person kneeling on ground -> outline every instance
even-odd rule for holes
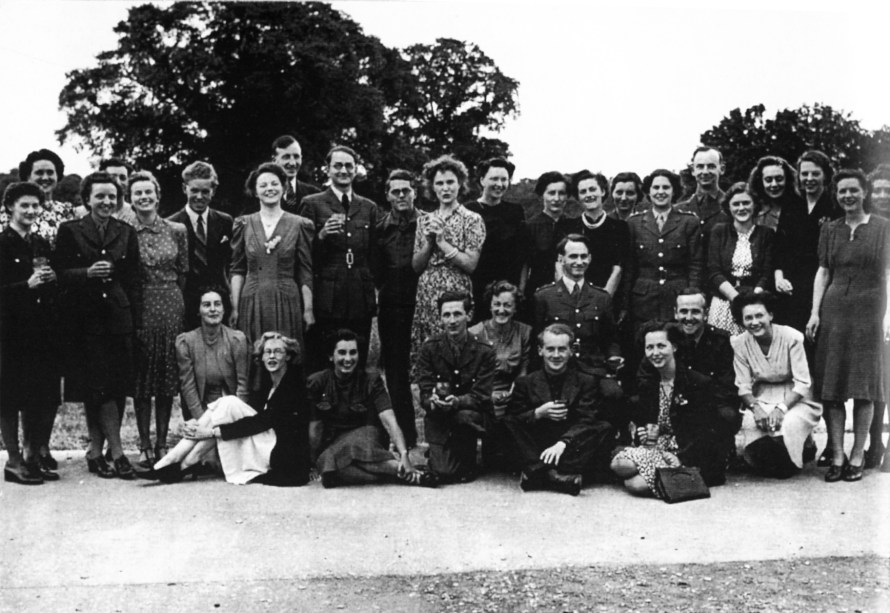
[[[184,476],[198,473],[200,462],[216,448],[227,482],[236,484],[255,483],[283,486],[298,486],[308,483],[310,471],[308,445],[306,386],[300,364],[300,347],[297,341],[276,332],[266,332],[256,342],[254,348],[255,358],[262,361],[265,370],[259,391],[251,396],[250,406],[236,396],[228,395],[210,403],[201,417],[184,423],[182,429],[184,438],[150,470],[137,476],[170,483],[180,481]]]
[[[676,354],[680,334],[671,324],[656,320],[643,325],[641,332],[645,357],[655,369],[656,376],[641,376],[638,385],[639,396],[633,399],[632,421],[639,426],[636,430],[641,446],[624,448],[615,455],[612,462],[612,470],[625,481],[625,487],[634,495],[648,495],[655,492],[656,468],[685,465],[700,468],[705,483],[710,486],[722,485],[725,481],[726,461],[734,431],[733,427],[722,418],[733,406],[734,399],[712,379],[677,363]]]
[[[340,329],[335,332],[331,357],[332,367],[309,376],[307,384],[311,414],[309,428],[310,447],[324,487],[328,488],[343,484],[361,484],[389,480],[434,488],[438,481],[433,474],[416,469],[411,463],[403,434],[397,422],[390,398],[378,374],[368,374],[359,367],[359,337],[349,329]],[[383,427],[398,452],[398,459],[387,449]]]
[[[476,454],[476,440],[487,433],[486,427],[492,416],[491,394],[497,362],[494,351],[487,343],[468,333],[467,323],[470,306],[469,294],[458,292],[444,292],[437,301],[444,332],[425,341],[420,350],[416,369],[422,407],[425,411],[425,434],[429,449],[429,467],[442,480],[453,482],[470,482],[477,476]]]
[[[543,361],[543,369],[518,379],[504,423],[523,466],[520,486],[523,491],[550,489],[578,496],[582,483],[582,473],[594,472],[607,463],[615,433],[611,425],[597,418],[597,408],[602,402],[596,377],[579,371],[571,362],[574,337],[571,329],[564,324],[550,324],[538,336],[538,351]]]

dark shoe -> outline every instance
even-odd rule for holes
[[[107,479],[116,477],[116,471],[110,466],[109,466],[104,457],[100,457],[93,459],[87,457],[88,471],[97,475],[98,477]]]
[[[14,483],[25,485],[39,485],[43,483],[43,480],[39,473],[35,474],[29,469],[27,465],[23,463],[11,466],[8,462],[4,468],[4,481]]]
[[[141,468],[150,469],[157,462],[157,457],[154,452],[151,448],[144,448],[140,450],[140,457],[137,466]]]
[[[321,473],[321,481],[322,485],[325,489],[329,489],[337,487],[341,484],[338,475],[333,471]]]
[[[435,488],[439,485],[439,480],[436,474],[431,472],[418,469],[418,472],[413,474],[403,473],[397,475],[398,481],[403,484],[430,488]]]
[[[52,453],[47,452],[46,455],[41,455],[40,460],[48,469],[53,471],[58,470],[58,463],[56,459],[50,454]]]
[[[136,478],[136,473],[133,467],[125,455],[123,455],[114,460],[114,466],[118,477],[125,480],[132,480]]]
[[[545,489],[545,479],[543,473],[540,471],[522,471],[519,484],[520,488],[523,492],[537,491]]]
[[[883,473],[890,473],[890,448],[885,453],[882,463],[880,471]]]
[[[805,465],[811,462],[815,459],[817,451],[817,447],[815,442],[811,437],[807,437],[804,444],[802,456],[802,460]]]
[[[871,445],[865,454],[864,461],[864,468],[868,470],[878,468],[881,464],[885,451],[885,450],[882,444],[875,445]]]
[[[582,476],[579,474],[561,474],[554,470],[548,471],[548,483],[549,489],[556,492],[563,493],[573,496],[579,496],[582,485]]]
[[[165,446],[155,446],[154,451],[154,457],[158,460],[162,459],[168,452],[168,448]]]
[[[832,464],[829,468],[825,475],[825,481],[831,483],[840,481],[843,477],[844,470],[846,465],[834,465]]]
[[[819,457],[817,461],[817,467],[821,468],[833,466],[833,451],[830,446],[831,445],[826,445],[822,453]]]
[[[843,480],[847,482],[853,482],[861,480],[863,476],[863,472],[864,468],[863,465],[857,466],[851,464],[847,464],[843,467],[842,474]]]
[[[113,462],[112,452],[111,451],[110,447],[106,449],[104,456],[104,457],[107,462]]]
[[[36,469],[41,475],[44,481],[56,481],[60,480],[60,475],[52,470],[43,456],[39,456],[35,464]]]
[[[157,479],[166,484],[171,484],[183,481],[184,473],[179,463],[175,463],[163,467],[154,471],[157,475]]]

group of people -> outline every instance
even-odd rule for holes
[[[197,160],[182,171],[185,206],[166,220],[159,215],[160,186],[152,174],[111,158],[81,182],[82,208],[51,200],[64,166],[48,149],[30,153],[4,194],[0,239],[0,384],[6,480],[32,485],[60,478],[48,444],[63,382],[65,400],[83,400],[89,433],[88,469],[100,477],[177,480],[216,469],[231,482],[301,485],[317,477],[325,487],[387,480],[422,486],[471,481],[484,469],[519,471],[522,490],[549,489],[577,495],[585,481],[622,481],[632,494],[653,495],[659,467],[696,466],[707,485],[720,485],[732,465],[779,478],[791,477],[817,454],[811,431],[824,416],[830,437],[822,456],[827,481],[861,480],[864,468],[889,467],[882,440],[890,333],[890,168],[834,171],[827,155],[806,151],[795,166],[773,155],[760,159],[747,181],[721,191],[722,155],[711,147],[698,147],[690,160],[697,191],[682,203],[680,177],[662,168],[647,175],[544,172],[535,185],[543,210],[528,219],[522,206],[505,200],[515,167],[506,159],[490,159],[475,169],[481,196],[464,204],[471,174],[459,160],[445,154],[422,169],[423,187],[434,209],[419,211],[415,173],[394,169],[386,180],[386,209],[353,191],[360,156],[348,146],[334,146],[325,157],[328,184],[323,190],[297,179],[303,151],[295,138],[284,135],[273,142],[271,160],[256,167],[245,183],[254,204],[235,219],[211,206],[219,180],[212,164]],[[126,397],[133,397],[140,442],[137,471],[121,447],[120,430]],[[170,412],[178,394],[184,418],[180,442],[167,449]],[[408,451],[418,444],[417,412],[421,412],[427,465],[413,466]],[[367,367],[369,341],[375,316],[380,339],[380,369]],[[844,446],[845,402],[853,400],[854,441],[848,457]],[[569,196],[581,203],[581,217],[564,215]],[[152,407],[155,413],[156,444],[150,441]],[[19,412],[25,437],[18,440]]]

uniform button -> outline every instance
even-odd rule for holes
[[[663,238],[659,238],[658,241],[659,243],[663,243],[664,241],[664,239]]]
[[[658,257],[662,257],[664,256],[663,252],[659,252],[658,255]]]
[[[666,269],[663,266],[659,266],[658,269],[659,271],[663,271]]]
[[[347,237],[351,237],[352,236],[351,232],[347,232]]]
[[[580,311],[580,309],[576,308],[575,311],[577,313],[581,312]]]
[[[107,298],[107,293],[102,292],[104,293],[102,294],[103,298]]]
[[[104,250],[103,248],[100,252],[101,254],[105,254],[106,252],[105,248]]]
[[[581,327],[581,323],[577,323],[576,326],[576,327],[580,328]]]
[[[664,279],[660,279],[659,282],[660,285],[662,285],[666,282],[665,281]]]

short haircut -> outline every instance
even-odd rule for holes
[[[762,202],[766,202],[771,199],[765,191],[763,183],[763,172],[766,167],[773,166],[777,166],[782,169],[785,179],[785,186],[786,194],[790,189],[791,193],[796,191],[796,178],[794,169],[787,160],[781,157],[769,155],[760,158],[751,172],[748,179],[749,187],[754,198]]]
[[[426,194],[429,199],[436,200],[433,188],[435,177],[440,172],[450,172],[454,173],[458,180],[459,186],[459,196],[465,194],[467,189],[468,177],[468,172],[467,168],[461,161],[450,155],[443,155],[426,163],[423,168],[422,172]]]
[[[738,181],[729,187],[720,201],[720,207],[727,216],[732,219],[729,207],[732,198],[739,194],[744,193],[751,197],[753,204],[753,210],[752,217],[757,215],[762,208],[761,200],[752,192],[749,182]]]
[[[20,180],[25,181],[29,180],[35,162],[43,160],[48,160],[54,165],[56,172],[57,178],[61,179],[64,175],[65,166],[60,157],[53,151],[43,148],[29,153],[25,159],[19,165],[19,176]]]
[[[549,171],[541,174],[536,183],[534,190],[538,196],[543,196],[544,193],[549,185],[561,182],[565,184],[567,191],[570,187],[570,182],[566,176],[562,173],[557,171]]]
[[[110,167],[123,167],[127,169],[128,173],[132,172],[134,170],[133,166],[124,160],[120,158],[114,157],[105,158],[100,161],[98,167],[99,170],[106,170]]]
[[[491,168],[502,168],[506,170],[510,179],[512,179],[515,169],[515,165],[504,158],[498,157],[485,160],[478,164],[476,171],[477,177],[480,181],[485,177]]]
[[[563,323],[553,323],[546,326],[537,336],[538,347],[542,347],[545,333],[549,333],[553,335],[568,336],[570,345],[574,344],[575,337],[574,333],[568,325]]]
[[[45,202],[45,195],[42,189],[35,183],[23,181],[9,183],[6,188],[3,194],[3,205],[10,213],[14,204],[21,198],[25,196],[33,196],[37,198],[41,207]]]
[[[269,331],[264,333],[254,342],[253,349],[253,356],[255,360],[261,361],[265,345],[268,341],[275,340],[281,340],[285,346],[286,356],[286,361],[293,364],[300,364],[302,357],[301,346],[297,340],[286,336],[280,332],[274,331]]]
[[[763,305],[767,312],[773,313],[776,301],[775,297],[771,292],[767,291],[756,293],[751,288],[743,288],[731,303],[731,312],[733,317],[737,324],[742,325],[742,319],[743,309],[747,306],[758,304]]]
[[[489,283],[484,290],[483,299],[486,305],[490,305],[492,300],[497,296],[503,293],[509,292],[513,295],[516,311],[520,308],[523,298],[522,293],[516,285],[505,280],[497,280]]]
[[[295,143],[298,143],[297,139],[293,136],[289,135],[281,135],[274,140],[272,144],[272,153],[274,157],[277,149],[285,149]]]
[[[797,171],[798,180],[801,166],[803,162],[810,162],[820,167],[824,176],[824,184],[827,188],[832,182],[834,171],[830,158],[824,153],[818,150],[807,150],[799,157],[795,166]],[[799,192],[804,190],[800,190],[799,181],[797,181]]]
[[[253,171],[249,175],[245,183],[245,189],[248,195],[252,196],[256,196],[256,186],[259,176],[265,173],[269,173],[274,174],[280,181],[283,188],[287,184],[288,178],[284,169],[278,164],[271,162],[266,162],[261,164]],[[284,192],[281,193],[283,198]]]
[[[672,187],[673,193],[671,202],[676,203],[682,194],[682,185],[680,176],[667,169],[660,168],[653,171],[643,180],[643,190],[645,194],[648,194],[655,179],[659,177],[664,177],[668,179]]]
[[[668,340],[677,347],[682,340],[682,334],[677,328],[673,322],[655,319],[643,323],[640,327],[636,336],[637,346],[641,348],[645,346],[645,338],[647,334],[661,331],[666,332]]]
[[[118,198],[118,206],[123,198],[124,189],[114,177],[105,171],[97,171],[87,175],[80,184],[80,194],[83,204],[89,208],[89,200],[92,193],[93,186],[99,184],[110,184],[114,186],[116,190]]]
[[[707,297],[705,292],[701,289],[697,287],[693,286],[688,286],[679,291],[676,297],[685,296],[701,296],[704,304],[704,308],[707,309]]]
[[[690,163],[694,162],[695,156],[699,153],[710,151],[715,151],[718,155],[718,162],[721,166],[724,162],[722,152],[718,149],[716,147],[704,145],[699,145],[701,146],[696,147],[690,159]]]
[[[181,175],[184,184],[192,180],[210,180],[214,187],[218,186],[218,176],[214,168],[210,163],[202,161],[195,161],[184,168]]]
[[[339,328],[330,336],[327,345],[327,355],[332,356],[339,342],[355,342],[361,358],[361,354],[363,350],[363,337],[352,330],[348,328]]]
[[[333,155],[338,152],[346,153],[352,157],[355,164],[359,164],[359,158],[357,153],[351,148],[347,146],[343,145],[336,145],[331,148],[328,152],[325,157],[325,164],[330,165]]]
[[[609,194],[613,191],[618,183],[629,182],[635,183],[634,184],[640,200],[643,196],[642,180],[637,173],[629,171],[620,172],[613,177],[609,189]]]
[[[152,173],[146,170],[141,170],[130,175],[127,182],[127,195],[130,196],[131,194],[132,187],[135,183],[143,181],[149,181],[154,185],[158,200],[158,204],[160,203],[161,193],[160,184]]]
[[[863,208],[866,213],[870,212],[870,185],[867,177],[864,172],[859,169],[841,169],[835,174],[831,183],[831,190],[832,196],[836,199],[838,186],[841,180],[849,179],[853,179],[857,181],[862,189],[864,198]]]
[[[468,293],[459,291],[444,291],[438,298],[436,302],[437,306],[437,312],[441,315],[442,308],[445,303],[452,302],[462,302],[466,313],[469,314],[472,306],[472,298]]]
[[[412,189],[415,189],[416,178],[410,171],[403,169],[394,169],[389,174],[385,183],[385,188],[387,192],[389,191],[391,182],[397,180],[408,181],[411,185]]]
[[[187,305],[187,308],[192,310],[187,312],[193,313],[198,311],[204,295],[211,293],[217,293],[223,301],[224,311],[228,307],[225,303],[225,299],[229,292],[223,287],[219,285],[206,285],[200,287],[194,295],[195,303]]]
[[[584,244],[590,253],[590,241],[586,236],[576,233],[571,233],[564,237],[557,245],[557,253],[560,255],[565,255],[565,251],[566,247],[569,242],[575,242]]]
[[[585,169],[574,174],[571,181],[570,192],[573,197],[578,198],[578,189],[581,182],[586,180],[593,179],[596,181],[602,192],[604,198],[609,195],[609,184],[607,178],[601,173],[594,173],[589,170]]]

